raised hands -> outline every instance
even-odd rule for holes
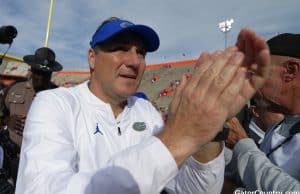
[[[164,130],[158,136],[171,152],[179,165],[189,156],[197,152],[201,146],[212,140],[222,127],[226,120],[234,116],[254,94],[258,88],[262,86],[269,73],[270,59],[269,51],[266,42],[249,29],[245,29],[240,32],[236,46],[227,49],[223,51],[218,51],[212,54],[207,53],[203,53],[197,61],[192,78],[188,80],[183,76],[180,84],[175,93],[173,100],[170,105],[169,112],[169,118]]]
[[[268,77],[270,72],[270,55],[268,47],[264,39],[256,34],[255,32],[249,29],[243,29],[240,33],[238,37],[236,45],[241,53],[242,51],[245,57],[242,66],[246,68],[247,72],[247,79],[245,79],[242,89],[239,93],[235,102],[236,106],[233,106],[229,115],[229,118],[232,118],[241,108],[256,92],[264,83]]]
[[[226,122],[226,124],[229,129],[229,133],[228,137],[226,141],[226,146],[232,149],[239,140],[246,138],[248,138],[248,136],[245,130],[239,121],[236,117],[233,117],[233,118]]]

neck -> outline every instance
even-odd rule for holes
[[[254,116],[254,120],[256,124],[256,125],[264,131],[266,131],[268,129],[277,122],[283,119],[283,115],[279,113],[272,113],[268,112],[268,113],[263,114],[262,113],[260,117],[256,117],[256,119]]]
[[[110,103],[112,110],[114,114],[115,118],[123,111],[127,103],[127,101],[124,101],[124,102],[117,104]]]
[[[254,119],[255,124],[262,130],[265,131],[268,129],[268,126],[263,122],[259,119],[255,118]]]
[[[292,115],[300,115],[300,95],[296,100],[296,95],[291,101],[287,102],[289,108],[288,109],[289,111],[285,114]]]
[[[33,88],[36,93],[37,93],[44,90],[50,89],[50,85],[51,87],[50,83],[43,83],[45,84],[41,87],[37,87],[33,85]]]
[[[300,115],[300,86],[298,87],[297,85],[293,85],[292,87],[287,90],[284,91],[284,96],[283,94],[282,100],[284,105],[287,109],[289,111],[285,112],[285,114],[294,115]],[[300,81],[300,80],[296,80],[299,81]]]
[[[110,104],[111,107],[115,117],[117,117],[124,109],[127,104],[127,98],[122,97],[115,95],[115,96],[107,94],[105,94],[101,88],[97,87],[98,86],[93,83],[95,82],[90,81],[88,84],[88,86],[91,92],[97,97],[104,102]]]

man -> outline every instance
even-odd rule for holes
[[[58,87],[51,82],[51,78],[52,72],[57,71],[61,71],[62,67],[55,59],[55,54],[50,48],[44,47],[36,50],[34,55],[27,55],[23,57],[24,62],[28,64],[31,68],[31,77],[28,81],[20,82],[16,84],[9,88],[5,98],[5,103],[9,116],[7,124],[10,133],[10,137],[17,145],[21,146],[22,137],[22,133],[26,116],[33,99],[38,92],[48,89],[52,89]]]
[[[247,135],[240,135],[239,140],[235,146],[233,152],[233,164],[237,165],[237,169],[240,177],[244,185],[248,190],[287,191],[300,191],[300,167],[299,163],[300,145],[300,127],[298,122],[300,121],[300,72],[300,34],[291,34],[285,33],[272,38],[267,42],[270,48],[271,54],[271,62],[273,66],[270,78],[258,93],[262,98],[261,104],[270,111],[277,112],[285,115],[285,119],[268,130],[261,145],[261,152],[251,139],[247,138]],[[244,130],[239,127],[235,127],[231,129],[237,134]]]
[[[263,140],[264,136],[266,132],[271,126],[280,121],[284,118],[283,114],[266,109],[260,100],[259,97],[255,97],[251,100],[250,101],[250,105],[249,110],[250,108],[251,119],[249,125],[249,136],[255,141],[257,145],[260,145]]]
[[[5,114],[4,112],[5,108],[5,101],[4,97],[7,93],[7,90],[9,87],[17,82],[19,82],[27,80],[27,77],[20,76],[16,75],[4,74],[0,73],[0,129],[4,128],[3,127],[3,123]]]
[[[246,119],[249,119],[245,123],[241,123],[239,118],[235,117],[231,119],[226,123],[229,129],[230,129],[229,136],[226,141],[226,147],[233,148],[236,143],[244,136],[248,136],[254,140],[257,145],[260,145],[262,142],[266,131],[273,125],[283,119],[283,114],[266,109],[264,101],[260,96],[256,95],[250,100],[250,107],[246,107],[248,114]],[[233,130],[237,128],[244,129],[242,130]]]
[[[28,64],[31,68],[31,79],[27,80],[28,81],[19,82],[6,89],[7,92],[4,98],[5,102],[4,116],[4,128],[8,130],[9,139],[17,146],[4,148],[6,153],[6,157],[8,162],[8,168],[15,181],[17,174],[18,165],[19,157],[19,152],[22,141],[22,135],[26,117],[30,107],[33,99],[38,92],[49,89],[58,87],[51,82],[51,76],[52,72],[56,71],[60,71],[62,68],[61,64],[55,61],[55,53],[49,48],[44,47],[36,50],[34,55],[27,55],[23,57],[24,62]]]
[[[226,119],[236,114],[239,110],[263,83],[269,72],[269,54],[266,42],[249,29],[241,31],[236,47],[231,47],[224,51],[211,54],[203,53],[197,63],[193,77],[189,81],[183,76],[175,94],[169,110],[169,119],[165,126],[159,114],[150,102],[133,96],[139,85],[145,69],[145,58],[146,52],[153,52],[159,48],[159,37],[153,29],[144,25],[137,25],[125,20],[110,18],[102,23],[93,36],[88,53],[88,60],[91,73],[90,81],[69,89],[63,88],[39,93],[35,99],[29,113],[26,123],[16,193],[155,193],[159,193],[164,189],[169,193],[219,193],[222,187],[224,166],[223,150],[221,142],[209,143],[219,131]],[[246,79],[246,68],[255,67],[258,73]],[[232,106],[233,101],[237,102]]]

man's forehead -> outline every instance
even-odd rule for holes
[[[282,63],[290,61],[291,62],[300,62],[300,59],[298,58],[287,56],[275,55],[271,55],[271,60],[274,62],[278,62],[276,63],[282,64]]]

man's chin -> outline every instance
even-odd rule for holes
[[[137,91],[135,90],[131,91],[133,90],[129,90],[125,91],[119,92],[118,96],[121,98],[126,99],[131,96]]]
[[[43,86],[37,86],[33,88],[35,89],[33,90],[38,91],[42,91],[47,89],[49,89]]]
[[[134,94],[137,90],[137,88],[135,84],[134,85],[132,84],[128,85],[124,85],[124,87],[120,87],[119,90],[119,94],[123,96],[127,96],[128,97]]]
[[[265,101],[267,104],[267,106],[265,107],[268,111],[276,113],[288,114],[290,111],[286,108],[278,103],[274,101],[269,100],[265,100]]]

